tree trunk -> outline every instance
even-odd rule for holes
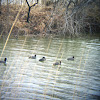
[[[31,8],[29,5],[28,15],[27,18],[27,22],[29,22],[29,17],[31,16],[29,16]]]
[[[7,31],[9,31],[9,0],[7,0]]]
[[[0,1],[0,15],[1,13],[1,0]]]

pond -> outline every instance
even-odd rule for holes
[[[4,64],[0,63],[0,96],[1,100],[49,100],[47,99],[56,100],[99,100],[100,98],[100,38],[61,38],[57,37],[53,38],[43,38],[35,37],[19,36],[18,38],[12,37],[11,36],[9,40],[1,58],[2,61],[6,56],[7,60],[6,64]],[[0,55],[2,52],[3,48],[5,44],[6,38],[1,37],[0,42]],[[53,64],[57,61],[61,61],[61,65],[53,66]],[[29,59],[29,56],[35,55],[36,53],[36,59]],[[46,59],[46,61],[42,62],[38,60],[43,57],[47,58]],[[74,56],[74,60],[73,61],[69,60],[66,59],[70,57],[71,57]]]

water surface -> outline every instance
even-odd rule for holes
[[[49,100],[47,99],[56,100],[99,100],[100,96],[100,39],[98,38],[75,38],[71,39],[67,38],[37,38],[20,36],[17,40],[15,37],[11,37],[9,40],[2,57],[1,58],[2,61],[6,56],[7,58],[7,64],[0,64],[0,96],[1,100]],[[1,53],[6,40],[6,38],[1,38],[0,41],[0,55]],[[61,66],[53,66],[53,64],[57,59],[57,61],[61,60]],[[43,57],[43,56],[47,57],[45,62],[39,62],[39,59]],[[72,56],[76,56],[75,57],[74,61],[68,61],[67,58]],[[38,58],[34,59],[29,59],[29,56],[33,55],[36,54]]]

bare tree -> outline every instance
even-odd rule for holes
[[[30,6],[28,1],[26,0],[26,2],[29,8],[28,11],[27,22],[29,22],[29,17],[31,16],[29,16],[31,8],[32,7],[36,5],[37,3],[38,5],[38,0],[37,1],[36,3]]]

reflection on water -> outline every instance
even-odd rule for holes
[[[41,100],[45,99],[60,100],[98,100],[100,97],[100,44],[100,40],[98,39],[72,39],[64,38],[66,39],[58,38],[43,38],[41,39],[37,38],[27,37],[25,42],[25,37],[20,37],[17,39],[11,38],[9,41],[3,54],[2,60],[6,57],[8,58],[7,63],[7,65],[1,64],[0,65],[0,96],[1,100],[34,100],[32,99]],[[6,40],[0,39],[0,40],[0,52],[1,54],[5,41]],[[62,61],[61,66],[53,66],[53,64],[56,60],[60,60]],[[43,57],[43,56],[47,58],[45,62],[39,62],[39,59]],[[67,61],[67,57],[68,58],[74,56],[75,56],[75,60],[73,61]],[[29,59],[29,56],[35,55],[36,53],[37,57],[36,59]],[[61,67],[60,69],[58,68]]]

